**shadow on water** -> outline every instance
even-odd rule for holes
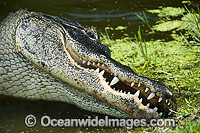
[[[70,0],[30,0],[0,0],[0,20],[3,20],[10,12],[14,12],[20,9],[26,9],[30,11],[35,11],[53,15],[65,17],[73,20],[80,23],[85,26],[94,26],[100,32],[105,32],[105,27],[112,27],[123,26],[128,27],[124,30],[114,30],[109,32],[112,38],[121,38],[126,34],[132,37],[136,32],[137,34],[138,26],[144,24],[135,14],[140,14],[147,9],[154,9],[160,6],[181,6],[181,0],[177,1],[173,0],[122,0],[78,0],[74,1]],[[44,115],[48,115],[55,118],[87,118],[88,115],[92,116],[97,115],[102,118],[104,115],[97,114],[82,110],[72,105],[64,103],[58,102],[36,101],[29,101],[21,99],[17,99],[8,97],[4,97],[0,99],[0,131],[11,131],[20,132],[28,130],[33,132],[36,129],[43,132],[56,131],[56,132],[69,130],[72,131],[80,131],[80,129],[74,128],[63,129],[59,128],[44,128],[38,125],[33,129],[27,128],[24,123],[24,118],[29,114],[33,114],[40,119]],[[150,24],[154,24],[158,20],[157,16],[146,13]],[[143,27],[144,30],[148,28],[147,27]]]

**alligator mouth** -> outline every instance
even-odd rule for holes
[[[142,104],[148,108],[152,109],[158,113],[160,117],[166,118],[172,115],[172,112],[170,111],[176,110],[176,107],[173,100],[163,97],[159,96],[154,92],[150,91],[152,90],[144,84],[140,82],[128,82],[122,79],[110,70],[108,66],[106,64],[98,62],[92,61],[88,61],[85,57],[84,59],[77,54],[70,48],[68,46],[67,50],[69,54],[70,54],[72,58],[77,64],[85,69],[92,70],[96,71],[96,72],[101,74],[104,78],[104,79],[107,83],[113,90],[113,91],[117,91],[120,93],[124,94],[133,95],[137,97]]]

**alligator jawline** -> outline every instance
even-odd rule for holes
[[[149,88],[147,88],[144,84],[133,82],[129,83],[125,81],[120,80],[118,77],[116,79],[116,75],[113,74],[105,64],[97,62],[89,61],[85,59],[82,58],[71,49],[69,45],[68,47],[66,47],[67,52],[69,53],[72,58],[76,63],[76,64],[84,69],[88,69],[92,70],[92,69],[101,74],[104,78],[104,79],[113,90],[113,91],[117,91],[121,93],[133,95],[138,97],[142,104],[149,108],[153,109],[158,113],[160,117],[169,117],[171,114],[172,109],[173,111],[173,107],[172,105],[168,99],[164,99],[158,96],[151,92]],[[113,81],[118,83],[114,83],[114,85],[110,85],[112,81],[114,78],[117,80]],[[148,99],[148,98],[151,94],[152,97]]]

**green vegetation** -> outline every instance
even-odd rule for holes
[[[168,8],[164,8],[153,10],[147,11],[153,13],[157,13],[160,19],[157,24],[153,26],[149,26],[154,34],[164,34],[167,32],[172,39],[169,41],[165,41],[165,39],[159,39],[155,40],[147,41],[142,37],[142,33],[140,27],[139,27],[137,35],[131,37],[127,37],[123,39],[118,39],[114,40],[110,39],[107,33],[102,37],[102,42],[110,46],[111,52],[111,56],[116,60],[130,67],[137,73],[142,76],[148,77],[152,79],[161,81],[167,85],[177,98],[177,102],[178,108],[177,112],[173,118],[177,121],[177,126],[172,128],[149,128],[140,130],[160,132],[193,132],[195,133],[200,132],[200,45],[200,30],[199,26],[200,22],[200,13],[199,8],[190,10],[182,8],[166,7]],[[145,22],[149,25],[147,19],[137,15],[141,20]],[[135,131],[133,130],[128,132]]]
[[[199,42],[200,44],[200,11],[198,6],[197,8],[197,12],[193,9],[192,8],[191,13],[187,8],[186,6],[186,8],[188,13],[187,15],[183,15],[185,16],[181,19],[186,22],[189,28],[188,32],[190,36],[193,36],[191,37],[195,40],[195,44],[192,43],[192,45],[196,45],[200,46]],[[181,34],[185,41],[190,47],[191,45],[191,43],[189,43],[187,38],[185,38],[185,37],[181,32]]]
[[[185,11],[185,9],[183,8],[177,7],[179,8],[173,7],[162,7],[162,5],[159,9],[151,10],[147,10],[147,12],[153,13],[157,13],[159,17],[166,17],[164,18],[172,17],[176,17],[182,15]]]

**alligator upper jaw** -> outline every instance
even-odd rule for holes
[[[124,111],[133,117],[137,118],[142,114],[144,115],[140,118],[144,118],[151,119],[149,118],[167,117],[171,115],[171,110],[176,110],[176,102],[172,94],[165,85],[159,82],[153,81],[147,78],[141,77],[136,74],[128,67],[121,64],[110,58],[103,58],[102,63],[90,60],[92,59],[83,58],[72,50],[71,48],[66,49],[76,63],[83,68],[89,71],[94,70],[94,73],[100,73],[99,75],[100,79],[105,79],[100,81],[104,87],[104,91],[100,94],[96,93],[92,93],[92,95],[108,103],[115,106]],[[103,97],[102,94],[106,94]]]

